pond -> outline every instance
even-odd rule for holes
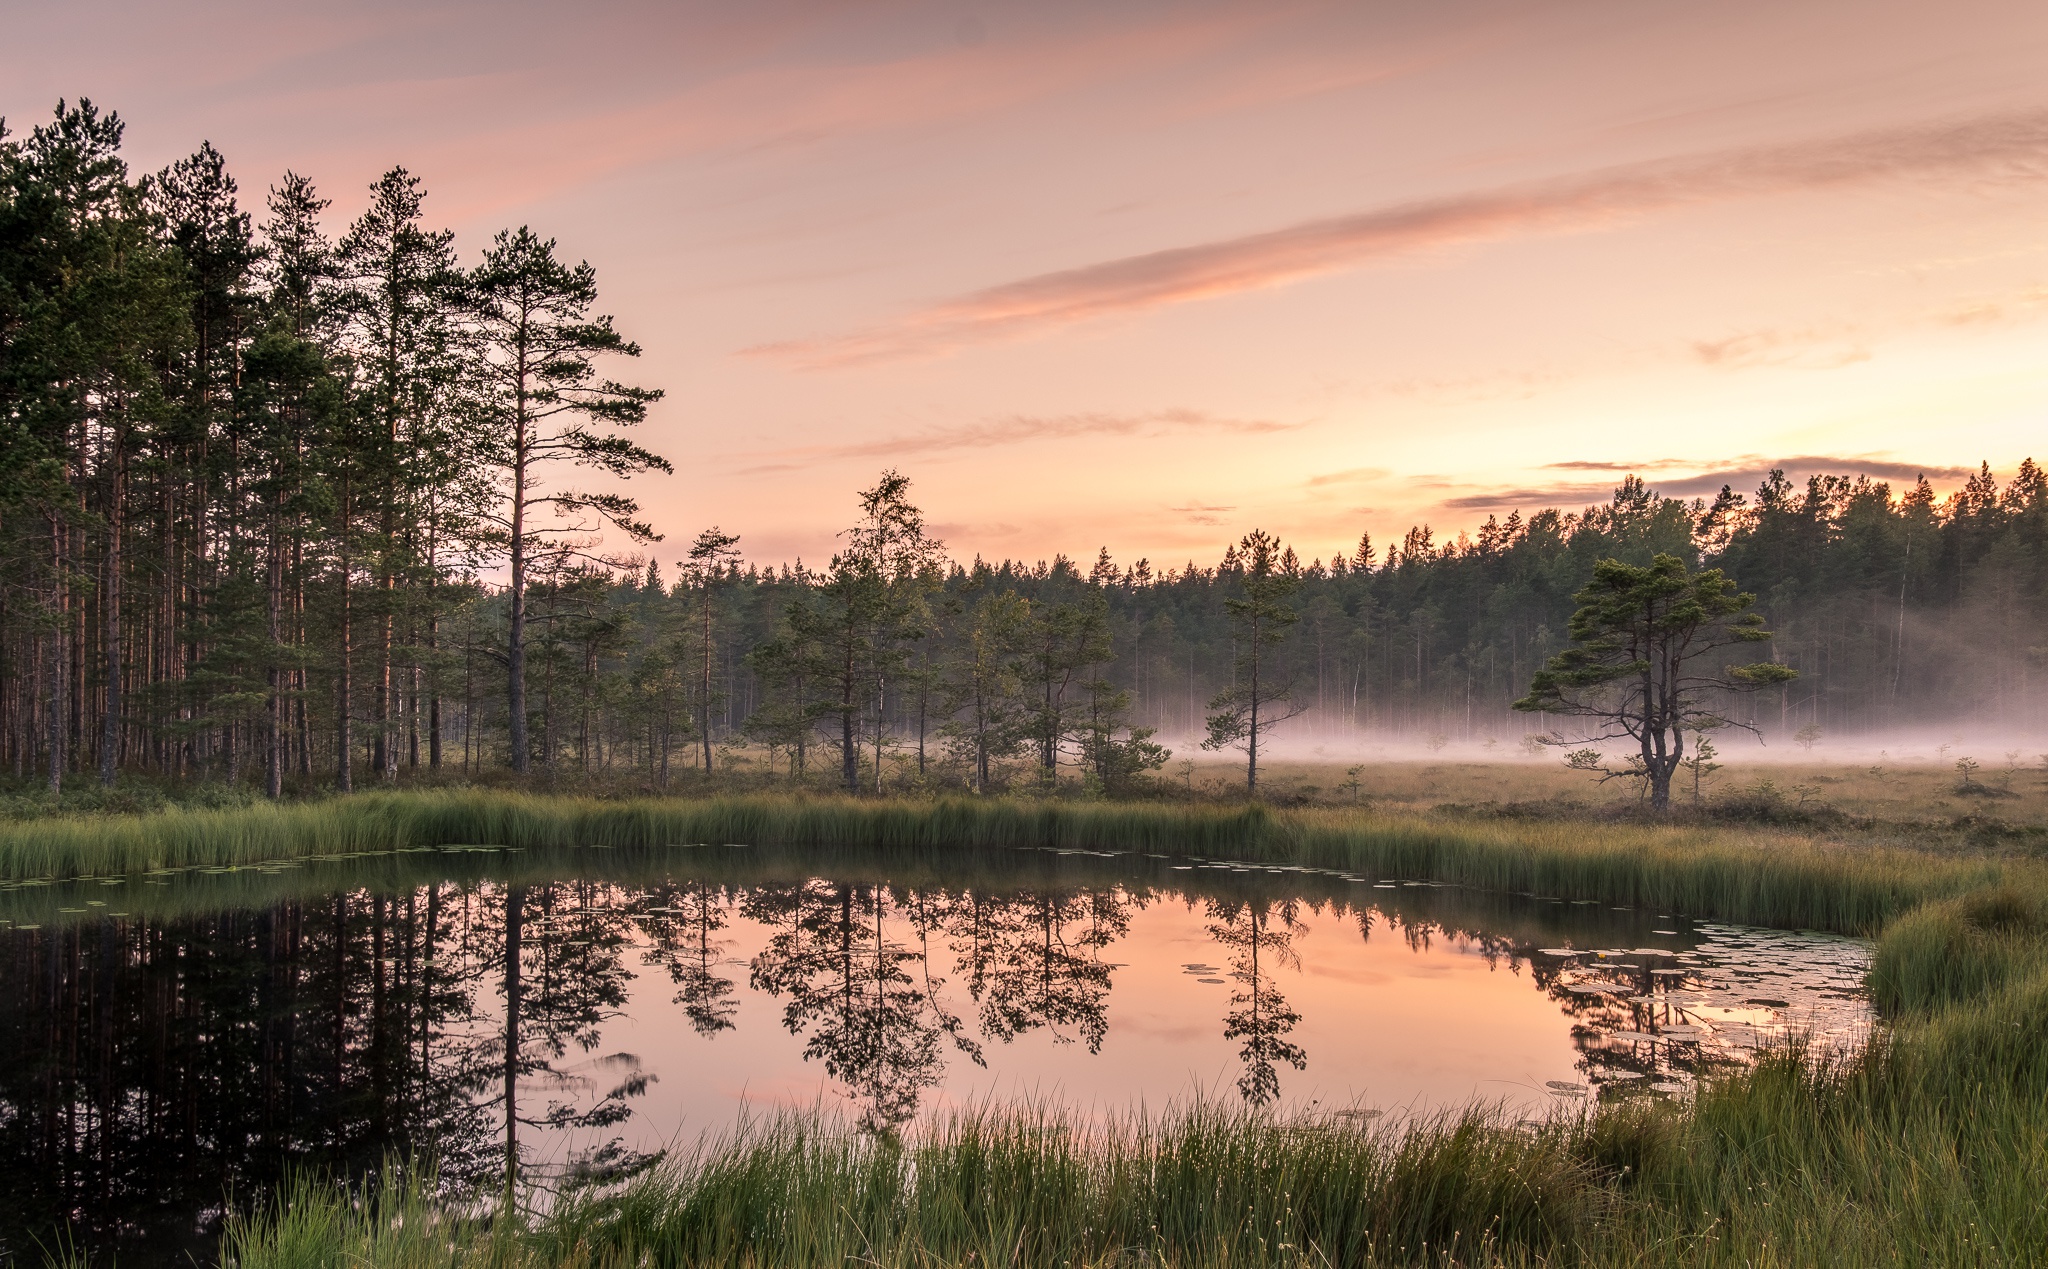
[[[1860,940],[1695,921],[1685,914],[1230,860],[1065,850],[853,853],[709,843],[655,850],[434,848],[0,889],[0,1250],[26,1260],[67,1221],[80,1247],[139,1265],[209,1256],[228,1194],[247,1200],[290,1169],[361,1170],[392,1154],[433,1152],[451,1179],[502,1178],[509,1157],[537,1185],[629,1167],[653,1152],[782,1108],[825,1110],[888,1131],[956,1107],[1038,1101],[1101,1115],[1204,1097],[1361,1119],[1497,1101],[1526,1119],[1618,1096],[1682,1096],[1696,1075],[1797,1028],[1825,1044],[1854,1043],[1871,1021],[1862,986],[1870,948]]]

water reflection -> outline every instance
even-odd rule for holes
[[[1298,1071],[1307,1068],[1307,1052],[1285,1038],[1301,1020],[1274,980],[1278,970],[1300,968],[1300,960],[1293,948],[1294,935],[1303,932],[1296,900],[1273,902],[1262,900],[1235,902],[1212,899],[1207,903],[1211,919],[1206,928],[1212,939],[1229,952],[1230,978],[1237,985],[1231,994],[1223,1033],[1226,1039],[1241,1041],[1238,1054],[1244,1070],[1235,1083],[1239,1092],[1251,1105],[1264,1106],[1276,1099],[1281,1091],[1275,1062],[1285,1062]]]
[[[1471,1065],[1497,1074],[1472,1090],[1574,1097],[1673,1087],[1797,1024],[1846,1039],[1868,1020],[1857,984],[1868,948],[1848,940],[1689,923],[1670,915],[1387,882],[1316,870],[1021,852],[996,857],[869,859],[699,848],[692,856],[428,852],[331,861],[323,867],[135,878],[129,886],[0,887],[0,1139],[0,1258],[33,1254],[29,1240],[70,1221],[80,1243],[140,1263],[207,1252],[225,1194],[253,1196],[293,1166],[362,1171],[395,1154],[432,1153],[450,1184],[559,1186],[639,1167],[682,1126],[682,1107],[720,1104],[716,1070],[740,1069],[786,1089],[800,1070],[820,1071],[868,1129],[890,1131],[939,1099],[981,1095],[963,1073],[1075,1070],[1068,1053],[1151,1099],[1177,1096],[1208,1059],[1251,1105],[1400,1088],[1402,1065]]]
[[[1114,966],[1101,958],[1104,951],[1129,933],[1132,897],[1119,888],[1081,892],[1026,890],[1008,896],[972,891],[930,900],[940,912],[956,967],[977,1007],[981,1030],[988,1039],[1005,1043],[1042,1027],[1059,1045],[1081,1040],[1089,1053],[1099,1053],[1108,1028],[1107,1001]]]
[[[979,1045],[963,1032],[961,1020],[942,1005],[939,990],[945,980],[933,973],[922,922],[911,922],[920,939],[915,947],[890,936],[886,919],[897,904],[884,886],[810,881],[791,887],[762,887],[747,894],[740,907],[748,918],[776,930],[749,966],[752,986],[783,1001],[782,1023],[790,1033],[804,1038],[803,1054],[852,1091],[864,1126],[885,1129],[914,1115],[923,1092],[942,1078],[948,1044],[981,1065],[985,1061]]]
[[[653,888],[638,924],[652,944],[642,958],[644,964],[664,966],[678,989],[672,1001],[682,1007],[695,1033],[708,1037],[733,1027],[737,1006],[734,979],[715,972],[731,942],[718,936],[728,928],[729,891],[699,882]]]
[[[72,1221],[82,1244],[168,1253],[211,1249],[195,1235],[195,1215],[218,1210],[225,1196],[300,1163],[361,1170],[414,1143],[436,1143],[454,1174],[473,1173],[486,1154],[491,1113],[475,1099],[482,1055],[455,1032],[472,1011],[474,960],[460,949],[470,932],[446,886],[432,885],[398,895],[346,893],[269,908],[171,920],[106,920],[14,933],[0,942],[0,1137],[0,1185],[10,1217],[0,1223],[0,1252],[29,1261],[32,1239]]]

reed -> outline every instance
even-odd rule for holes
[[[1326,1117],[1283,1119],[1210,1105],[1089,1125],[1042,1108],[964,1110],[901,1141],[863,1135],[813,1113],[742,1125],[619,1187],[571,1194],[540,1216],[453,1217],[420,1186],[388,1183],[355,1201],[343,1188],[298,1184],[274,1206],[233,1224],[224,1252],[242,1269],[352,1265],[829,1266],[1094,1266],[1661,1265],[2036,1265],[2048,1260],[2048,1039],[2048,977],[2007,987],[1998,1016],[1980,1010],[1915,1024],[1853,1056],[1823,1062],[1780,1052],[1746,1074],[1709,1082],[1689,1107],[1636,1099],[1530,1129],[1482,1108],[1374,1128]]]
[[[1843,848],[1793,834],[1621,823],[1547,822],[1530,824],[1351,811],[956,799],[891,801],[763,795],[691,800],[614,801],[477,791],[367,793],[323,802],[24,822],[0,827],[0,878],[89,877],[467,843],[529,848],[605,845],[627,851],[658,851],[673,843],[723,841],[892,850],[908,857],[955,857],[964,850],[1027,847],[1105,849],[1308,864],[1385,877],[1429,879],[1497,890],[1589,898],[1682,911],[1703,917],[1867,935],[1919,904],[2003,886],[2028,894],[2048,892],[2048,867],[2031,860],[1941,857],[1896,850]]]
[[[882,802],[758,797],[699,801],[604,802],[468,793],[374,795],[320,804],[22,825],[0,833],[0,867],[87,876],[149,865],[239,862],[469,842],[525,847],[608,845],[611,862],[656,866],[669,842],[726,841],[885,852],[899,865],[989,847],[1040,846],[1254,859],[1674,909],[1726,919],[1880,933],[1871,989],[1891,1023],[1857,1053],[1822,1060],[1788,1049],[1742,1074],[1711,1080],[1684,1106],[1631,1098],[1533,1128],[1486,1108],[1372,1127],[1325,1118],[1284,1119],[1208,1105],[1099,1123],[1044,1108],[976,1108],[929,1124],[899,1142],[812,1114],[743,1125],[620,1185],[570,1193],[541,1208],[452,1201],[407,1169],[365,1193],[303,1179],[231,1227],[222,1255],[235,1266],[866,1265],[1159,1266],[1454,1265],[2035,1265],[2048,1257],[2048,882],[2041,863],[1843,849],[1798,836],[1608,823],[1517,824],[1343,812],[995,801]]]

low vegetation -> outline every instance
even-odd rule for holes
[[[891,1138],[811,1115],[757,1122],[679,1152],[631,1180],[512,1202],[446,1193],[425,1173],[395,1167],[364,1191],[304,1178],[233,1224],[222,1253],[235,1266],[828,1265],[1920,1264],[2037,1264],[2048,1258],[2048,865],[2024,857],[1847,846],[1789,830],[1561,819],[1523,821],[1362,809],[989,800],[881,801],[758,795],[696,801],[606,801],[453,791],[372,795],[328,802],[37,821],[0,829],[0,865],[10,876],[80,874],[448,843],[612,846],[619,859],[698,839],[882,847],[915,855],[990,846],[1059,845],[1292,861],[1520,891],[1658,905],[1729,919],[1880,935],[1870,988],[1890,1024],[1859,1052],[1822,1060],[1787,1050],[1747,1073],[1707,1081],[1685,1105],[1632,1097],[1535,1127],[1488,1108],[1408,1121],[1276,1117],[1203,1105],[1100,1123],[1048,1108],[977,1108]]]
[[[236,865],[337,853],[452,844],[485,844],[532,848],[602,845],[625,851],[660,851],[672,844],[705,841],[857,846],[942,853],[978,848],[1060,846],[1302,862],[1398,877],[1429,878],[1493,889],[1662,905],[1706,917],[1866,934],[1917,904],[2007,883],[2029,865],[2025,860],[1927,854],[1886,848],[1851,849],[1787,832],[1735,834],[1711,826],[1572,820],[1522,822],[1328,808],[953,799],[921,801],[756,795],[703,799],[602,800],[469,791],[364,794],[330,801],[28,821],[0,827],[0,878],[113,876],[163,868]]]
[[[223,1254],[234,1266],[817,1265],[1765,1265],[2042,1264],[2048,1248],[2048,879],[2030,868],[2002,883],[1923,904],[1890,924],[1872,983],[1893,1024],[1857,1053],[1822,1061],[1788,1049],[1744,1074],[1708,1081],[1686,1106],[1636,1097],[1537,1126],[1486,1109],[1378,1125],[1339,1116],[1285,1119],[1203,1105],[1093,1125],[1046,1109],[974,1109],[933,1123],[904,1140],[862,1135],[836,1122],[802,1115],[739,1127],[618,1186],[571,1191],[551,1204],[443,1205],[430,1178],[396,1169],[365,1194],[306,1180],[230,1229]]]

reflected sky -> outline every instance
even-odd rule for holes
[[[1601,1097],[1682,1095],[1698,1070],[1735,1062],[1791,1026],[1853,1041],[1870,1021],[1860,987],[1869,947],[1854,940],[1699,923],[1677,913],[1481,892],[1324,870],[1089,852],[827,857],[713,844],[665,851],[410,850],[242,870],[198,869],[80,884],[0,886],[0,970],[24,989],[0,998],[0,1181],[26,1198],[18,1223],[90,1210],[86,1241],[146,1256],[148,1231],[203,1229],[225,1186],[250,1195],[290,1166],[365,1167],[392,1151],[434,1149],[451,1177],[486,1184],[508,1171],[542,1186],[615,1173],[748,1114],[817,1107],[882,1132],[958,1107],[1037,1100],[1099,1113],[1161,1108],[1199,1096],[1299,1112],[1379,1116],[1498,1100],[1526,1118]]]

